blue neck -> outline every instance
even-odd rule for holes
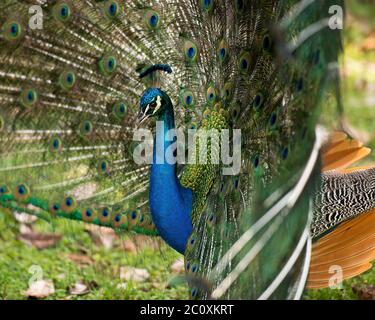
[[[150,189],[149,199],[152,217],[160,235],[169,245],[179,252],[183,254],[185,250],[186,243],[192,231],[191,215],[193,199],[192,191],[181,186],[176,173],[176,164],[172,165],[167,162],[165,151],[174,141],[168,141],[167,132],[175,127],[174,120],[174,114],[171,102],[169,107],[158,120],[164,124],[164,134],[157,134],[154,141],[153,162],[151,166]]]

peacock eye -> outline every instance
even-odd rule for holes
[[[66,3],[62,1],[54,5],[53,10],[53,15],[56,20],[61,22],[64,23],[70,20],[72,12],[71,7]]]
[[[145,15],[145,19],[147,26],[151,29],[157,29],[160,25],[160,20],[158,12],[157,12],[153,10],[148,10]]]
[[[208,13],[212,11],[214,7],[214,1],[212,0],[201,0],[201,6],[204,11]]]
[[[99,68],[103,75],[107,76],[111,76],[115,71],[117,67],[117,61],[116,57],[110,54],[106,54],[103,58],[99,60]]]
[[[107,16],[107,17],[111,19],[116,17],[120,12],[120,9],[118,4],[117,1],[107,1],[105,4],[105,13]]]

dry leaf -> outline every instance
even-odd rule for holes
[[[32,233],[33,231],[33,229],[31,225],[21,223],[19,226],[19,232],[22,234],[28,233]]]
[[[98,284],[94,281],[88,282],[82,281],[80,281],[76,283],[75,284],[73,287],[69,287],[69,294],[74,295],[84,295],[89,293],[93,288],[98,287]]]
[[[137,249],[137,250],[141,250],[145,248],[151,248],[155,250],[159,250],[163,242],[160,238],[151,237],[138,234],[140,235],[135,235],[131,237],[131,239],[134,243]]]
[[[115,240],[119,239],[114,230],[110,229],[111,228],[102,227],[94,225],[87,224],[85,228],[85,229],[89,234],[92,240],[96,245],[101,246],[102,246],[107,249],[112,249],[114,245]]]
[[[21,223],[24,224],[31,224],[35,222],[38,218],[35,216],[22,212],[14,211],[13,214],[16,220]]]
[[[22,233],[18,236],[18,239],[27,245],[34,247],[41,250],[44,249],[49,248],[54,246],[61,240],[62,236],[57,234],[44,234],[35,232],[31,230],[31,231],[26,232]]]
[[[80,266],[85,266],[92,265],[94,262],[92,258],[86,255],[82,254],[70,254],[69,253],[68,258],[75,263]]]
[[[24,295],[29,297],[30,298],[37,298],[42,299],[40,298],[45,298],[55,293],[54,285],[52,281],[50,280],[41,280],[30,283],[28,290],[24,293]]]
[[[145,269],[141,269],[130,267],[121,267],[120,272],[120,279],[128,281],[141,282],[143,282],[147,280],[150,276],[149,272]]]
[[[179,274],[184,273],[185,269],[184,262],[182,258],[181,258],[177,260],[171,265],[171,272],[175,274]]]
[[[356,293],[358,295],[361,300],[375,300],[375,285],[369,285],[367,286],[353,286],[352,288],[355,294]]]
[[[122,247],[124,251],[132,253],[137,253],[137,248],[134,242],[128,239],[121,241],[122,245]]]
[[[73,287],[69,288],[69,293],[72,295],[84,295],[90,292],[89,288],[83,283],[76,283]]]

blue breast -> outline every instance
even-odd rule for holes
[[[173,109],[163,116],[164,128],[164,134],[157,135],[154,145],[153,159],[153,163],[151,167],[150,184],[150,191],[149,198],[152,217],[160,235],[172,248],[183,254],[185,250],[186,243],[192,231],[192,225],[191,216],[193,201],[193,195],[192,191],[181,186],[176,173],[176,165],[172,165],[168,163],[165,157],[165,150],[173,143],[167,140],[165,135],[168,130],[174,128],[174,124]],[[164,159],[164,163],[160,164],[156,163],[157,154],[159,154],[159,159]],[[163,147],[156,148],[158,144]]]

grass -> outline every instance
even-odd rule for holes
[[[170,266],[180,255],[164,245],[159,249],[146,248],[137,253],[126,252],[120,247],[116,246],[110,250],[93,244],[89,234],[85,232],[83,223],[68,222],[60,220],[53,226],[39,220],[35,225],[35,230],[45,232],[54,232],[64,235],[62,239],[55,247],[43,250],[27,246],[17,239],[19,225],[10,213],[3,211],[0,215],[0,299],[27,299],[22,293],[27,290],[29,281],[33,275],[29,271],[30,266],[39,266],[43,271],[43,279],[53,280],[56,292],[47,299],[184,299],[188,298],[187,288],[183,285],[175,287],[168,287],[168,282],[172,277]],[[123,265],[146,269],[150,274],[150,278],[144,283],[127,282],[126,287],[118,287],[126,281],[120,279],[120,269]],[[95,286],[87,295],[79,296],[69,295],[68,288],[80,281],[90,283],[94,282]],[[68,259],[71,253],[86,257],[93,264],[85,265],[80,265]]]
[[[17,239],[19,225],[14,219],[9,212],[1,211],[0,216],[0,299],[26,299],[23,293],[28,287],[28,283],[32,275],[28,270],[31,266],[36,265],[42,268],[44,278],[53,280],[56,292],[47,299],[187,299],[188,291],[185,285],[170,287],[168,283],[172,276],[170,269],[171,264],[181,256],[164,244],[159,250],[148,248],[140,250],[137,254],[126,252],[117,246],[110,250],[94,245],[90,237],[84,230],[83,224],[63,221],[57,221],[53,227],[45,222],[37,221],[36,230],[47,232],[53,231],[64,235],[61,241],[53,248],[41,250],[27,246]],[[371,92],[375,82],[375,62],[375,52],[365,52],[361,49],[361,44],[371,31],[375,29],[375,20],[371,19],[375,15],[373,1],[349,0],[347,4],[350,16],[346,31],[345,46],[346,55],[343,63],[345,70],[343,90],[346,116],[352,126],[356,129],[362,130],[370,134],[369,145],[375,150],[375,136],[373,130],[374,126],[375,112],[374,102],[375,94]],[[358,295],[352,290],[353,286],[362,286],[375,283],[375,268],[360,276],[344,282],[341,289],[332,289],[312,290],[305,292],[305,299],[322,299],[326,300],[341,299],[359,299]],[[122,266],[131,266],[145,269],[150,273],[150,277],[146,282],[140,283],[127,282],[126,287],[118,287],[124,282],[120,279],[119,271]],[[87,295],[80,296],[69,295],[68,288],[78,281],[92,282],[96,284]],[[94,263],[86,265],[79,265],[68,258],[71,253],[83,255]],[[375,152],[366,161],[375,162]],[[326,118],[334,125],[334,116]]]

